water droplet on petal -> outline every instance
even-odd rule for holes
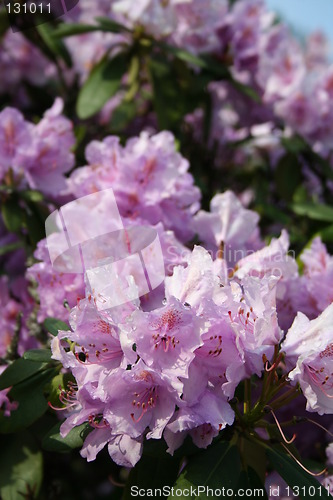
[[[183,304],[185,308],[190,309],[191,307],[191,305],[187,302],[186,302]]]
[[[167,300],[165,297],[162,301],[162,304],[165,305],[167,304]]]

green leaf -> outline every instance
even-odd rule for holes
[[[95,19],[99,24],[103,31],[107,31],[115,33],[128,32],[130,33],[131,31],[130,29],[123,25],[114,21],[109,18],[103,17],[96,17]]]
[[[0,463],[0,492],[2,500],[13,500],[23,498],[35,499],[38,498],[43,476],[43,458],[34,439],[31,434],[26,432],[11,436],[1,436]]]
[[[240,490],[246,491],[247,490],[251,490],[253,496],[259,497],[267,500],[268,496],[263,483],[256,472],[253,468],[249,466],[246,470],[242,470],[240,474],[238,483],[237,488],[238,492]],[[235,494],[234,498],[240,498],[245,497],[240,495]],[[256,492],[260,493],[257,496]]]
[[[53,378],[56,373],[55,369],[49,369],[38,373],[23,381],[13,387],[8,394],[11,400],[18,402],[18,407],[16,410],[12,410],[10,418],[0,415],[0,433],[10,433],[18,431],[28,427],[45,413],[48,408],[47,402],[44,396],[44,389],[46,384]],[[31,362],[37,365],[38,363]]]
[[[110,123],[110,127],[113,132],[119,133],[123,131],[135,117],[137,109],[135,102],[131,101],[132,102],[122,102],[112,113]]]
[[[311,202],[303,203],[293,203],[290,208],[298,215],[307,217],[314,220],[327,221],[333,223],[333,208],[327,205],[311,203]]]
[[[213,490],[222,488],[236,490],[241,470],[241,462],[238,448],[228,442],[221,441],[214,444],[204,451],[191,458],[174,485],[174,490],[180,489],[184,491],[186,489],[203,487],[205,491],[197,490],[196,498],[204,500],[211,498],[206,493],[206,487],[212,488]],[[169,498],[177,498],[185,500],[186,496],[174,496],[171,494]]]
[[[258,479],[263,484],[265,480],[266,474],[266,462],[267,462],[264,448],[258,444],[251,441],[245,438],[239,438],[242,440],[240,445],[240,449],[242,449],[242,455],[243,461],[246,465],[249,478],[249,480],[254,478],[254,474],[248,469],[252,468]]]
[[[82,447],[84,441],[87,435],[92,429],[89,424],[85,423],[72,429],[64,439],[60,434],[60,430],[61,422],[58,422],[44,437],[42,441],[42,448],[47,451],[54,452],[68,452],[73,449]]]
[[[100,111],[105,104],[118,90],[121,84],[121,80],[127,69],[128,63],[128,54],[122,53],[111,59],[107,55],[94,67],[79,93],[77,104],[77,113],[80,119],[87,119]]]
[[[58,336],[58,331],[65,331],[70,330],[70,326],[61,320],[55,318],[49,317],[51,318],[46,318],[43,323],[44,328],[50,333],[54,336]]]
[[[44,42],[54,55],[62,59],[66,63],[67,67],[71,67],[72,65],[71,57],[65,45],[62,40],[54,35],[55,30],[50,23],[42,23],[44,24],[37,25],[37,29]]]
[[[193,54],[183,49],[172,46],[163,42],[156,42],[154,43],[168,53],[171,54],[180,60],[202,69],[208,73],[213,77],[230,81],[233,86],[239,91],[258,103],[261,100],[258,94],[253,88],[233,79],[227,66],[217,59],[211,56],[206,54],[199,56]]]
[[[167,129],[176,132],[178,131],[183,120],[184,115],[190,111],[189,99],[191,90],[189,87],[191,80],[188,79],[186,74],[187,68],[182,62],[180,67],[171,64],[169,60],[161,55],[157,57],[151,58],[149,62],[149,69],[153,87],[153,102],[160,129]]]
[[[20,192],[20,196],[27,201],[35,203],[43,201],[44,197],[42,193],[40,191],[34,190],[28,190]]]
[[[5,9],[0,11],[0,38],[5,34],[9,27],[9,21],[7,13]]]
[[[122,25],[107,18],[101,17],[96,17],[95,20],[100,24],[98,25],[81,24],[75,23],[63,23],[57,26],[57,27],[54,31],[54,37],[61,38],[75,36],[91,32],[98,31],[118,33],[125,32],[130,32],[132,31]]]
[[[123,500],[129,500],[133,498],[131,494],[131,487],[135,486],[139,489],[152,490],[156,488],[163,488],[163,486],[167,486],[171,487],[175,481],[177,477],[179,469],[179,460],[178,460],[166,453],[166,445],[160,440],[150,440],[154,442],[151,447],[149,441],[145,444],[142,457],[136,466],[131,471],[128,479],[126,483]]]
[[[332,167],[329,161],[323,158],[309,147],[308,148],[307,156],[311,162],[312,163],[319,166],[321,171],[326,177],[327,178],[332,180],[333,178],[333,172]]]
[[[282,137],[281,139],[281,143],[284,147],[288,153],[297,154],[298,154],[305,151],[308,147],[306,143],[302,137],[296,135],[290,138]]]
[[[15,233],[20,231],[24,217],[24,212],[20,206],[17,199],[11,198],[5,201],[2,206],[2,214],[3,220],[8,230]]]
[[[47,366],[44,362],[37,363],[23,358],[19,358],[9,365],[4,372],[0,375],[0,390],[13,386],[32,376]]]
[[[42,206],[31,202],[27,202],[27,207],[28,207],[27,211],[25,215],[25,219],[24,224],[28,231],[29,238],[31,243],[34,248],[40,240],[45,236],[45,221],[46,217],[43,217],[43,213]]]
[[[300,498],[307,500],[313,499],[314,500],[319,500],[323,498],[332,498],[316,479],[304,471],[293,459],[282,452],[274,448],[272,448],[267,450],[267,455],[270,462],[273,467],[286,482],[291,487],[299,487],[300,494]]]
[[[292,153],[288,153],[281,158],[278,163],[275,172],[275,183],[277,192],[284,200],[291,201],[296,190],[300,184],[302,180],[302,169],[300,164],[296,156]]]
[[[33,350],[29,350],[24,353],[23,358],[29,360],[36,362],[43,362],[47,363],[52,360],[51,359],[52,354],[50,349],[31,349]]]
[[[321,230],[318,234],[324,242],[332,242],[333,240],[333,225],[331,225]]]
[[[68,37],[101,30],[99,26],[96,26],[84,24],[66,23],[62,23],[55,28],[53,33],[53,37],[58,38]]]
[[[191,53],[183,49],[176,47],[170,45],[163,42],[156,42],[154,43],[168,53],[187,63],[189,63],[195,66],[213,73],[216,76],[223,78],[230,79],[231,77],[230,73],[226,66],[222,63],[208,55],[198,56]]]

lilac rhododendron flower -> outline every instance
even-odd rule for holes
[[[143,26],[147,33],[160,37],[166,36],[172,32],[176,25],[176,21],[174,5],[178,0],[173,0],[166,2],[162,0],[139,0],[134,7],[130,0],[113,0],[112,5],[112,10],[117,17],[131,27],[136,26]]]
[[[235,58],[235,63],[236,69],[241,71],[246,70],[252,70],[257,67],[259,55],[261,50],[262,39],[264,35],[273,22],[275,15],[267,10],[262,0],[246,0],[244,1],[235,3],[229,15],[229,20],[230,42],[232,52]]]
[[[102,142],[93,141],[86,149],[86,155],[89,165],[75,170],[71,176],[69,184],[72,193],[77,197],[112,187],[120,213],[124,217],[144,220],[151,224],[163,223],[165,229],[173,230],[180,241],[189,240],[194,234],[191,224],[192,215],[198,210],[200,195],[198,188],[194,186],[192,176],[188,173],[189,163],[175,149],[174,137],[168,131],[151,136],[143,132],[139,138],[131,138],[123,148],[116,137],[108,137]]]
[[[264,46],[259,59],[257,79],[260,86],[265,89],[264,96],[265,100],[270,101],[274,100],[278,98],[285,97],[298,87],[305,75],[305,65],[303,55],[301,49],[295,40],[289,34],[286,27],[282,25],[278,25],[270,30],[263,42]]]
[[[176,449],[181,446],[185,438],[189,434],[192,438],[194,444],[200,448],[206,448],[218,434],[221,429],[228,425],[232,425],[234,419],[234,415],[233,411],[223,395],[220,389],[208,389],[200,394],[200,399],[193,404],[179,410],[172,420],[167,426],[164,433],[164,437],[168,445],[168,452],[173,454]]]
[[[51,263],[47,246],[46,240],[41,240],[38,244],[35,254],[35,258],[39,261],[28,268],[26,275],[27,279],[37,284],[37,288],[39,299],[38,320],[42,321],[48,317],[54,317],[65,320],[68,318],[68,312],[64,306],[65,300],[71,308],[75,306],[78,300],[84,298],[85,289],[84,280],[82,274],[70,274],[58,272],[54,269]]]
[[[221,41],[219,35],[219,31],[225,26],[228,9],[226,0],[194,0],[190,1],[184,0],[175,0],[175,9],[176,25],[170,38],[175,44],[192,52],[197,53],[218,52],[221,47]]]
[[[226,193],[215,195],[212,199],[210,205],[210,212],[200,211],[195,215],[195,227],[200,239],[210,248],[214,249],[216,253],[219,248],[222,256],[232,266],[248,251],[256,250],[261,246],[258,234],[258,226],[259,218],[258,214],[243,207],[241,203],[231,191],[224,192]]]
[[[140,356],[148,366],[155,368],[171,376],[184,377],[188,377],[188,369],[191,362],[194,358],[194,350],[201,345],[200,332],[200,321],[192,311],[190,307],[183,304],[171,297],[163,307],[146,313],[139,311],[135,311],[131,318],[132,325],[128,331],[124,331],[125,342],[130,345],[128,358],[134,362],[136,358],[136,354]],[[132,349],[134,343],[136,346],[135,354]]]
[[[1,157],[0,164],[1,168],[0,173],[2,179],[11,167],[15,173],[20,176],[24,173],[20,171],[21,165],[24,160],[26,151],[31,144],[32,138],[32,133],[33,125],[26,122],[20,112],[13,108],[7,108],[0,113],[0,139]]]
[[[47,59],[43,54],[41,50],[20,33],[13,33],[9,29],[0,40],[0,72],[2,76],[0,84],[0,93],[12,93],[21,104],[26,105],[30,100],[22,87],[22,79],[32,84],[40,87],[47,82],[48,79],[56,76],[56,66]]]
[[[321,241],[317,236],[312,242],[311,246],[303,251],[300,258],[304,265],[303,271],[303,275],[301,278],[302,284],[306,290],[307,298],[314,311],[314,315],[317,315],[332,303],[333,299],[333,293],[331,284],[333,279],[333,257],[328,253],[325,245]]]
[[[177,405],[181,406],[181,401],[179,397],[179,393],[173,386],[170,379],[159,372],[148,368],[141,359],[131,370],[119,370],[111,377],[106,377],[103,383],[104,389],[107,394],[107,407],[105,413],[105,417],[111,426],[114,424],[119,432],[127,434],[134,438],[139,438],[148,426],[149,431],[146,437],[157,439],[161,437],[164,429],[174,413]]]
[[[333,366],[332,362],[333,356],[332,330],[333,306],[331,303],[323,312],[319,317],[311,321],[306,316],[301,313],[298,314],[293,324],[287,333],[286,338],[282,345],[282,349],[286,352],[288,364],[296,366],[289,374],[290,379],[295,383],[299,383],[307,400],[307,411],[317,411],[320,415],[327,413],[329,414],[333,413],[333,381],[332,370]]]
[[[6,108],[0,114],[0,150],[1,154],[0,165],[0,174],[2,181],[12,170],[14,179],[9,181],[20,187],[28,186],[33,189],[37,188],[45,194],[56,199],[66,188],[66,182],[63,174],[72,168],[74,164],[74,157],[71,149],[74,145],[75,141],[71,122],[62,115],[63,103],[59,97],[51,109],[45,112],[43,119],[37,125],[27,122],[19,111],[13,108]]]

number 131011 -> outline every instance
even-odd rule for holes
[[[10,3],[6,4],[6,6],[8,14],[24,14],[31,13],[29,14],[42,13],[40,14],[45,13],[51,14],[51,3],[46,4],[42,3],[24,3],[22,4],[17,2],[12,4]]]

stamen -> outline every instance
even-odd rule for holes
[[[309,474],[315,477],[317,477],[325,473],[327,470],[326,468],[321,471],[322,472],[316,473],[315,473],[306,468],[292,453],[282,442],[281,444],[287,452],[295,461],[299,466]]]
[[[110,425],[106,419],[101,416],[91,414],[88,418],[88,422],[91,427],[98,429],[103,429],[109,427],[110,427]]]
[[[286,437],[276,416],[272,408],[268,406],[264,407],[267,408],[270,410],[270,411],[274,419],[282,437],[285,442],[285,443],[290,444],[296,439],[296,434],[293,434],[293,436],[289,441]]]

